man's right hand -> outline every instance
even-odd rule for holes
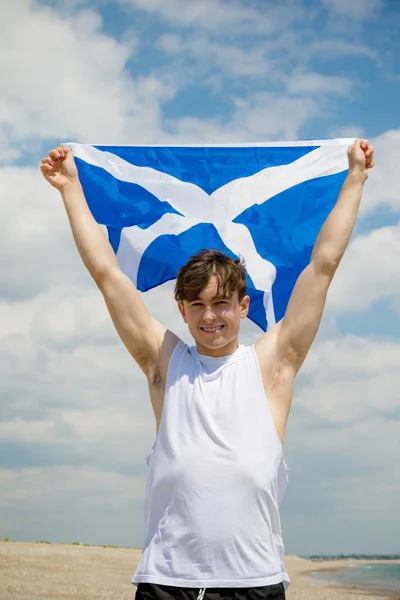
[[[55,188],[61,192],[66,186],[79,182],[78,171],[70,148],[65,148],[60,146],[50,151],[47,157],[42,158],[40,168],[42,173],[46,180]]]

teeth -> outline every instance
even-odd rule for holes
[[[218,327],[211,328],[207,328],[203,327],[202,329],[205,331],[210,332],[217,331],[217,330],[222,328],[222,326],[216,326]]]

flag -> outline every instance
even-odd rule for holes
[[[335,203],[347,172],[347,149],[353,139],[328,139],[280,143],[159,146],[102,146],[72,143],[62,144],[72,149],[87,202],[96,221],[107,228],[109,240],[122,269],[142,292],[175,278],[180,267],[198,250],[209,248],[218,249],[233,257],[244,257],[248,269],[247,292],[251,298],[249,318],[266,331],[283,317],[293,288],[299,275],[309,262],[316,239],[322,225]]]

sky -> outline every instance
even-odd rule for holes
[[[59,194],[44,181],[39,170],[40,158],[61,141],[101,144],[141,144],[249,142],[365,136],[376,148],[376,166],[369,176],[352,240],[331,286],[320,331],[296,382],[294,400],[285,442],[285,456],[290,469],[290,484],[282,506],[282,524],[287,554],[400,553],[400,469],[400,207],[399,184],[400,142],[400,4],[395,0],[179,0],[0,0],[0,240],[0,536],[23,541],[41,540],[137,546],[142,545],[145,459],[155,439],[155,426],[144,378],[116,335],[102,297],[79,259]],[[175,306],[171,283],[143,294],[151,313],[188,342],[190,338]],[[248,320],[243,326],[240,342],[253,343],[262,332]]]

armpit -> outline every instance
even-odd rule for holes
[[[149,380],[150,383],[155,378],[161,377],[160,368],[155,364],[154,359],[150,356],[148,352],[144,350],[136,350],[134,357],[137,363]]]
[[[163,382],[160,369],[157,365],[154,365],[152,370],[151,371],[148,376],[150,385],[155,386],[153,387],[158,388],[162,386]]]

